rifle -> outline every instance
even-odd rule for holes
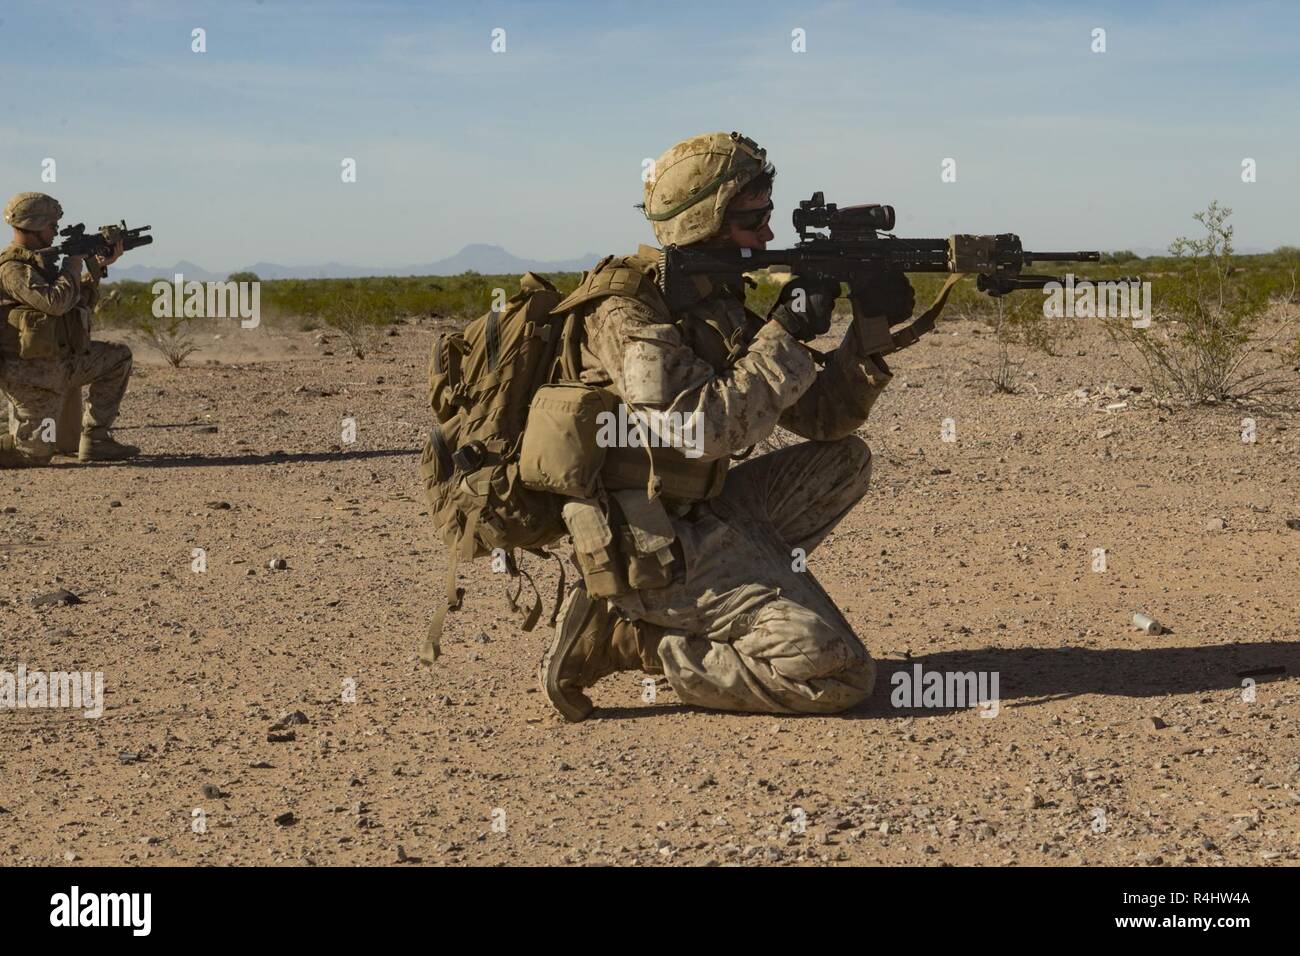
[[[888,353],[912,344],[932,327],[954,283],[969,273],[977,274],[977,289],[995,297],[1023,289],[1042,289],[1049,282],[1065,282],[1063,276],[1028,274],[1021,270],[1041,262],[1100,262],[1099,251],[1028,252],[1015,234],[981,235],[960,234],[945,238],[902,238],[889,234],[896,222],[892,205],[868,204],[841,208],[825,202],[823,192],[817,191],[793,211],[793,223],[799,235],[799,243],[791,249],[759,250],[727,247],[667,246],[661,254],[658,283],[670,310],[687,307],[700,297],[693,279],[697,276],[724,278],[771,266],[786,266],[796,275],[848,283],[857,327],[870,353]],[[927,311],[903,328],[891,329],[890,325],[911,317],[871,323],[860,311],[856,294],[879,272],[892,269],[903,272],[951,274],[936,301]]]
[[[65,237],[65,241],[41,252],[53,252],[68,256],[111,255],[115,244],[120,240],[125,251],[153,243],[153,236],[143,235],[150,230],[151,226],[128,228],[124,220],[117,225],[102,226],[96,233],[86,234],[84,222],[61,229],[59,235]]]

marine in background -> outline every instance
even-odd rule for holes
[[[119,242],[108,256],[64,256],[60,265],[55,254],[46,251],[54,242],[63,210],[57,199],[37,191],[14,194],[4,207],[4,220],[12,229],[12,241],[0,254],[0,385],[12,404],[11,434],[0,435],[0,467],[23,467],[45,464],[57,453],[74,453],[82,462],[124,460],[138,455],[139,448],[115,441],[110,431],[127,388],[133,357],[127,345],[91,340],[90,318],[106,268],[118,259],[124,250]],[[87,400],[79,421],[75,416],[83,387],[89,386]]]

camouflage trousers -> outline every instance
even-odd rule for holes
[[[864,701],[874,687],[875,667],[861,641],[810,570],[802,570],[794,548],[810,553],[867,492],[872,454],[861,438],[850,436],[834,442],[805,442],[744,462],[730,471],[719,497],[696,504],[687,517],[673,520],[686,565],[666,588],[639,591],[612,600],[628,615],[668,629],[658,649],[666,678],[684,703],[725,710],[782,713],[834,713]]]
[[[32,458],[47,459],[55,452],[56,444],[67,449],[67,436],[57,436],[56,426],[68,392],[89,385],[88,400],[81,422],[82,429],[110,426],[117,417],[132,368],[132,353],[127,345],[93,341],[85,353],[56,359],[23,359],[8,357],[0,362],[0,386],[13,403],[17,428],[14,434],[14,447]]]

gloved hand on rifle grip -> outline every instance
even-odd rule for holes
[[[840,282],[828,279],[795,277],[783,287],[769,317],[779,323],[795,338],[803,342],[808,342],[829,331],[835,302],[840,292]]]
[[[912,285],[903,272],[892,269],[877,271],[852,291],[853,296],[863,314],[868,317],[884,316],[894,325],[912,317],[915,307],[915,294]]]

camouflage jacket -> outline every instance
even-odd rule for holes
[[[50,315],[63,315],[78,306],[93,308],[98,295],[98,268],[92,259],[86,259],[88,271],[80,275],[68,268],[68,259],[64,260],[63,267],[56,270],[51,255],[36,253],[12,243],[0,253],[0,306],[22,305]]]
[[[627,404],[643,408],[700,415],[702,460],[716,459],[738,454],[769,436],[778,424],[805,438],[826,441],[848,436],[864,423],[871,409],[892,376],[882,357],[860,354],[852,335],[828,355],[824,368],[818,368],[810,351],[775,321],[763,319],[744,307],[743,288],[711,288],[693,308],[671,316],[655,309],[639,298],[609,295],[586,317],[581,376],[585,382],[607,386]],[[642,246],[636,259],[657,259],[658,250]]]

